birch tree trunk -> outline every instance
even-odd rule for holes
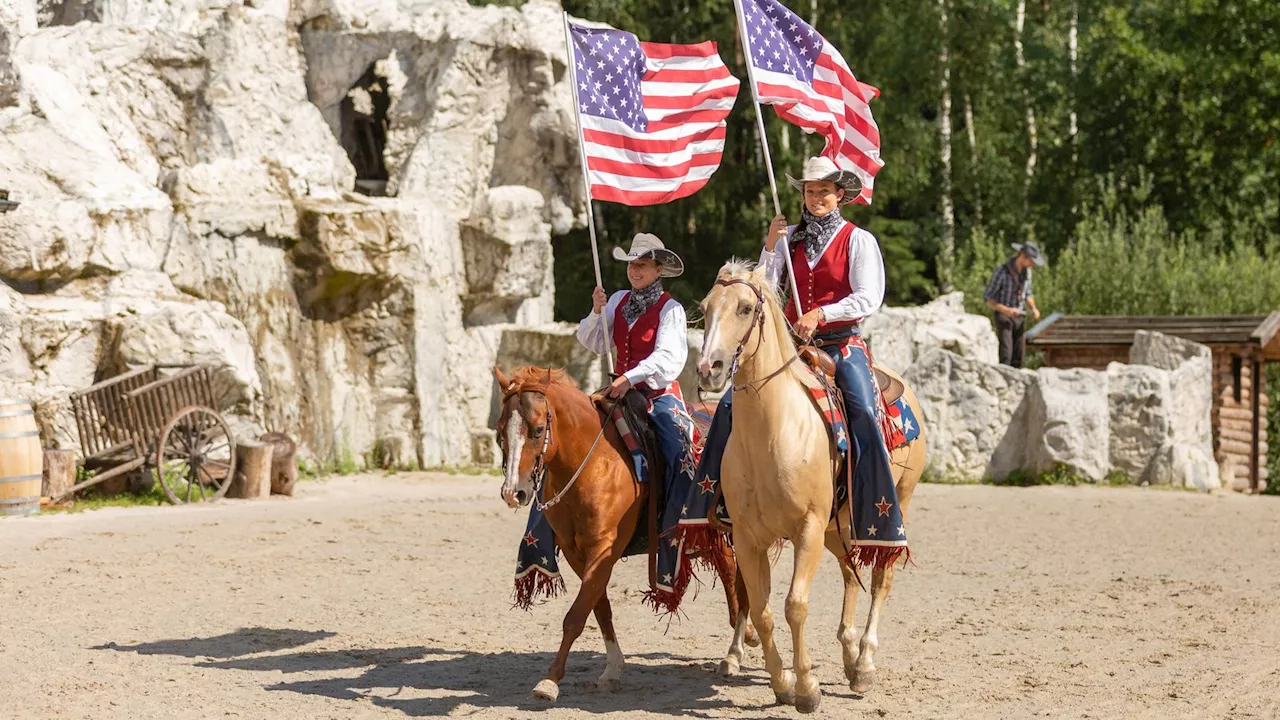
[[[1033,180],[1038,156],[1038,138],[1035,114],[1031,99],[1026,73],[1026,64],[1023,43],[1023,36],[1026,13],[1026,0],[1017,0],[1015,38],[1015,57],[1017,72],[1022,91],[1026,113],[1026,121],[1028,137],[1028,152],[1025,169],[1024,202],[1024,210],[1028,207],[1030,187]]]
[[[952,273],[955,261],[955,224],[952,191],[952,153],[951,140],[952,130],[950,114],[951,110],[948,15],[947,0],[938,0],[942,42],[939,57],[939,63],[942,69],[940,87],[940,105],[938,115],[942,169],[942,214],[943,232],[939,263],[939,278],[943,293],[952,291]]]
[[[967,89],[964,94],[964,109],[966,128],[971,154],[971,163],[973,176],[972,180],[974,187],[975,209],[975,221],[976,227],[983,227],[983,201],[981,191],[981,173],[979,165],[979,153],[976,138],[976,131],[971,98]]]

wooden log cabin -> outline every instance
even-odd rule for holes
[[[1105,369],[1110,362],[1127,363],[1136,330],[1154,331],[1208,345],[1213,355],[1213,407],[1211,416],[1216,460],[1228,475],[1223,478],[1224,487],[1257,491],[1268,478],[1266,464],[1268,445],[1266,428],[1269,400],[1265,385],[1265,363],[1280,361],[1280,311],[1264,316],[1152,317],[1106,316],[1052,316],[1029,332],[1028,347],[1042,353],[1046,367]]]

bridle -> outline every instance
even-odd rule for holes
[[[591,447],[572,477],[564,487],[550,500],[544,503],[541,499],[542,489],[547,470],[545,456],[552,442],[553,428],[551,407],[546,391],[551,382],[551,371],[549,367],[547,382],[528,387],[520,385],[519,381],[514,380],[504,389],[501,401],[504,407],[512,396],[529,392],[542,395],[546,409],[545,430],[542,443],[531,470],[531,478],[534,484],[533,501],[538,511],[542,512],[560,502],[576,482],[603,436],[607,425],[603,424]],[[501,445],[504,471],[506,470],[508,460],[505,440]],[[514,408],[512,412],[520,412]]]
[[[748,281],[739,278],[717,279],[715,286],[745,285],[757,297],[752,319],[747,328],[733,355],[729,368],[730,380],[737,373],[740,358],[753,333],[759,328],[756,347],[752,354],[758,351],[763,341],[765,317],[764,310],[765,301],[763,292]],[[734,392],[749,388],[758,392],[767,383],[782,373],[800,357],[794,351],[792,357],[771,373],[763,378],[731,386]]]

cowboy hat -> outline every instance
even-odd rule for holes
[[[1043,254],[1037,245],[1033,242],[1027,242],[1025,243],[1012,243],[1012,248],[1018,251],[1032,261],[1037,266],[1043,266],[1047,263]]]
[[[821,181],[829,181],[846,191],[841,204],[847,204],[856,199],[861,191],[862,183],[855,173],[839,169],[830,158],[821,156],[808,159],[805,163],[801,179],[797,179],[787,174],[787,180],[795,189],[803,191],[804,182]]]
[[[651,258],[661,266],[660,277],[678,277],[684,272],[683,260],[674,252],[666,248],[660,239],[655,235],[647,233],[640,233],[635,235],[629,252],[624,252],[621,247],[614,246],[613,255],[615,260],[629,262],[640,259]]]

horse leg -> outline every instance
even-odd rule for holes
[[[878,648],[878,626],[885,600],[892,584],[894,568],[892,566],[882,569],[876,569],[873,574],[871,591],[872,599],[866,627],[860,642],[860,649],[856,664],[855,674],[851,687],[855,693],[863,694],[870,690],[874,683],[875,672],[874,655]]]
[[[719,667],[718,674],[728,677],[739,673],[745,654],[744,643],[754,646],[760,644],[750,624],[746,586],[741,573],[738,569],[731,549],[726,542],[721,541],[709,552],[722,554],[722,562],[716,564],[717,572],[724,587],[729,611],[730,626],[734,629],[733,639],[726,655]]]
[[[825,540],[826,547],[836,558],[841,570],[844,587],[844,596],[840,623],[837,636],[842,648],[842,657],[846,677],[853,688],[856,673],[857,650],[855,620],[856,622],[856,606],[860,589],[857,577],[852,567],[844,562],[845,548],[850,546],[852,541],[844,527],[835,530],[836,523],[832,523],[828,530]],[[846,512],[843,508],[838,512]]]
[[[819,685],[812,671],[812,662],[806,647],[804,632],[807,617],[811,584],[820,563],[823,549],[824,524],[809,514],[798,538],[794,538],[794,565],[793,576],[785,607],[785,614],[792,633],[793,647],[793,666],[796,674],[795,695],[795,707],[801,713],[813,713],[819,706],[821,695]]]
[[[624,663],[624,657],[617,640],[613,624],[611,606],[608,597],[606,591],[597,603],[593,610],[602,634],[607,653],[606,668],[599,678],[598,685],[600,689],[615,692],[621,687],[621,679]]]
[[[537,684],[532,693],[534,698],[555,703],[559,694],[559,682],[563,679],[569,651],[573,644],[583,631],[588,616],[604,596],[615,560],[611,552],[613,539],[605,539],[591,553],[582,573],[580,589],[564,619],[562,643],[545,679]]]
[[[775,643],[773,617],[768,603],[771,583],[767,548],[748,547],[746,541],[735,531],[734,540],[738,565],[746,585],[749,609],[763,648],[766,666],[777,701],[781,704],[794,704],[794,694],[795,678],[792,672],[783,668],[781,657]]]

